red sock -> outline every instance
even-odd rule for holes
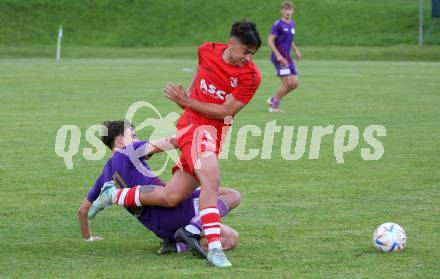
[[[220,226],[221,218],[217,206],[211,206],[205,208],[200,211],[200,213],[204,234],[208,241],[209,250],[216,249],[223,249],[220,240]]]
[[[118,189],[115,195],[115,203],[122,206],[127,207],[141,207],[142,205],[140,201],[139,194],[139,187],[141,186],[135,186],[131,188],[128,188]]]

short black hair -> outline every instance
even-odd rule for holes
[[[111,149],[113,149],[114,148],[115,138],[122,134],[123,137],[126,127],[130,127],[134,128],[132,124],[129,121],[125,120],[119,120],[117,121],[106,121],[102,124],[106,127],[107,131],[108,132],[103,134],[105,135],[101,137],[101,141],[107,146]]]
[[[236,22],[233,24],[231,29],[230,36],[234,37],[240,41],[244,45],[253,47],[260,48],[261,44],[262,44],[259,32],[258,31],[255,22],[245,20],[241,20],[243,21]]]

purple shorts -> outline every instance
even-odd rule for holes
[[[271,59],[271,60],[275,67],[277,76],[281,77],[283,76],[294,75],[294,76],[298,75],[295,65],[294,61],[290,58],[288,60],[289,64],[284,67],[281,67],[281,66],[277,60],[273,59]]]

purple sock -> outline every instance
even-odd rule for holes
[[[219,210],[220,216],[222,217],[226,215],[228,211],[228,207],[226,203],[223,200],[219,199],[217,201],[217,206]],[[201,219],[200,215],[198,214],[191,219],[190,224],[197,228],[198,230],[203,231]]]
[[[271,98],[272,108],[278,108],[280,104],[280,101],[275,97],[273,97]]]
[[[219,210],[219,212],[221,217],[225,216],[228,212],[228,210],[229,210],[227,205],[223,200],[219,199],[217,201],[217,206]]]
[[[188,251],[189,248],[188,247],[185,243],[179,242],[176,243],[177,253],[182,253]]]
[[[198,229],[199,231],[203,231],[202,226],[201,218],[200,215],[197,215],[193,217],[190,222],[190,225],[192,225]]]

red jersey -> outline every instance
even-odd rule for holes
[[[261,76],[259,71],[252,60],[242,67],[228,64],[221,58],[228,45],[216,43],[205,43],[198,48],[198,67],[197,76],[191,92],[191,98],[206,103],[224,104],[229,95],[247,105],[254,95],[261,81]],[[197,178],[194,172],[195,164],[201,153],[208,151],[212,151],[219,155],[223,133],[227,131],[227,127],[223,129],[224,120],[211,119],[204,117],[197,112],[186,107],[184,114],[180,118],[177,124],[177,142],[181,152],[180,163],[173,167],[173,172],[180,168]]]
[[[202,45],[198,48],[198,67],[197,76],[191,92],[191,98],[202,102],[220,104],[224,103],[230,93],[237,100],[247,105],[254,95],[261,81],[261,76],[259,70],[251,60],[242,67],[226,63],[222,58],[223,54],[227,47],[225,44],[209,42]],[[210,119],[202,116],[197,112],[187,108],[181,118],[189,118],[189,123],[195,123],[203,125],[211,125],[219,129],[223,124],[223,120]]]

